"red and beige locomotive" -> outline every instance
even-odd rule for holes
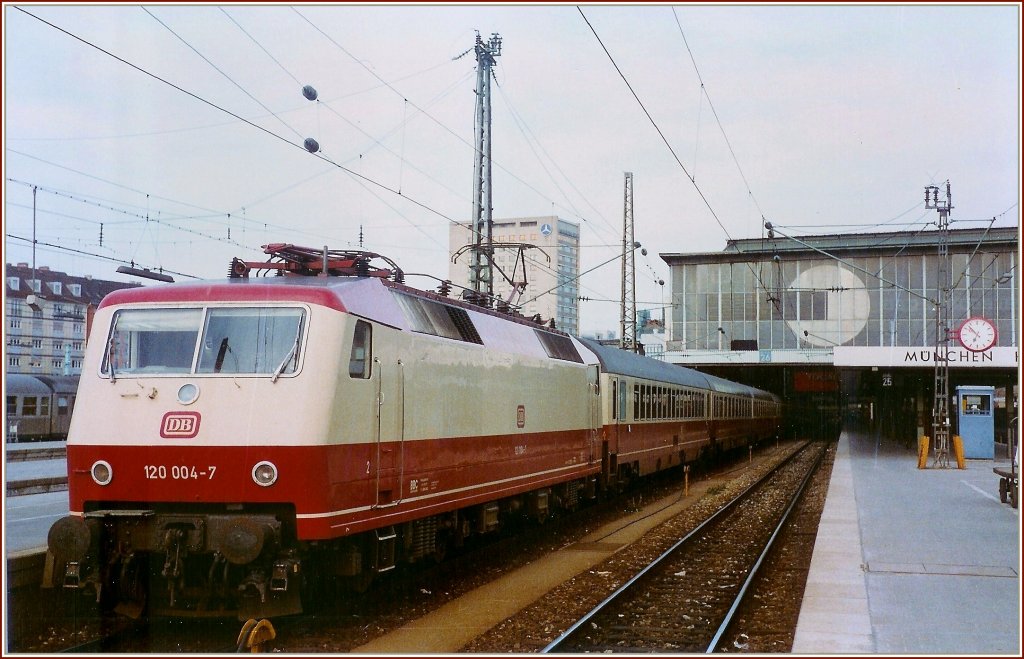
[[[578,338],[517,316],[435,293],[408,287],[399,268],[371,266],[374,254],[267,245],[275,260],[263,264],[233,261],[229,280],[124,289],[106,297],[95,316],[68,441],[70,513],[49,530],[45,585],[82,590],[121,613],[180,616],[237,614],[242,620],[301,612],[304,591],[334,578],[359,587],[400,562],[435,557],[470,536],[495,530],[512,514],[541,518],[630,479],[696,459],[703,451],[745,444],[777,435],[780,423],[780,401],[769,393]],[[285,276],[250,277],[251,269]]]

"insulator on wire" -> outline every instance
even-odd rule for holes
[[[302,89],[302,93],[305,98],[311,101],[315,101],[318,96],[316,89],[310,85],[305,85]]]
[[[314,153],[318,152],[320,148],[318,142],[313,138],[306,138],[304,141],[304,146],[309,153]]]

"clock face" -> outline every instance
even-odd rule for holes
[[[962,346],[968,350],[979,352],[989,349],[996,343],[996,327],[987,319],[980,317],[973,317],[966,320],[960,327],[958,331],[958,337]]]

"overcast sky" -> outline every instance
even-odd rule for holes
[[[633,172],[635,232],[649,253],[636,259],[637,301],[641,310],[670,302],[667,267],[658,253],[720,251],[729,239],[761,237],[765,219],[794,235],[920,229],[938,218],[922,204],[925,185],[952,183],[954,228],[1018,225],[1020,189],[1020,4],[985,6],[755,6],[633,5],[415,6],[235,5],[4,5],[4,210],[6,262],[32,261],[33,189],[36,185],[36,224],[36,265],[109,279],[123,261],[204,278],[224,277],[233,256],[256,261],[269,241],[345,249],[358,246],[387,255],[408,271],[447,276],[449,221],[470,221],[475,67],[474,37],[498,32],[504,41],[492,85],[494,218],[551,215],[582,224],[582,271],[611,259],[620,251],[624,172]],[[620,266],[615,260],[582,277],[581,329],[585,332],[617,330]],[[323,149],[315,156],[301,147],[304,137],[314,137]],[[303,84],[317,88],[317,103],[302,97]]]

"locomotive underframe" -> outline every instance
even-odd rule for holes
[[[93,593],[99,606],[136,618],[148,604],[151,615],[220,616],[237,611],[240,616],[262,611],[263,617],[301,612],[299,600],[301,565],[294,540],[294,512],[290,506],[204,506],[188,512],[157,508],[140,509],[137,504],[112,505],[106,502],[104,509],[87,509],[83,517],[69,516],[56,523],[50,533],[44,586],[58,586]]]
[[[541,523],[556,511],[572,511],[597,494],[597,478],[588,478],[337,539],[305,542],[296,539],[294,510],[289,506],[204,506],[188,512],[158,508],[139,508],[137,504],[105,504],[103,509],[87,509],[84,515],[63,517],[51,530],[43,586],[77,590],[94,597],[101,609],[136,618],[146,609],[153,616],[266,618],[301,613],[311,597],[323,584],[306,582],[305,573],[338,577],[339,585],[362,592],[378,574],[394,569],[399,563],[442,559],[449,547],[460,547],[468,537],[495,532],[513,518],[527,518]]]

